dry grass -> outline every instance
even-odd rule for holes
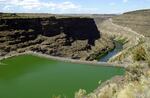
[[[144,11],[145,10],[141,11],[135,11],[133,14],[132,12],[121,15],[117,17],[114,17],[113,19],[114,23],[127,27],[128,27],[132,29],[140,34],[143,34],[145,36],[149,36],[150,38],[150,28],[149,30],[150,26],[149,24],[150,20],[150,10]]]
[[[138,47],[137,48],[133,50],[133,60],[136,61],[143,61],[147,60],[147,56],[146,51],[144,48],[145,47],[140,46]]]
[[[127,70],[127,75],[126,73],[124,83],[122,86],[118,86],[120,85],[116,83],[110,83],[104,86],[100,89],[97,89],[96,92],[91,93],[87,95],[85,90],[78,90],[80,91],[76,93],[76,97],[74,98],[150,98],[150,81],[149,83],[150,79],[150,70],[148,70],[147,71],[146,66],[142,66],[138,64],[132,64],[129,68],[129,70]]]

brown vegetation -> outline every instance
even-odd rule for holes
[[[140,34],[143,34],[145,36],[150,37],[150,28],[149,30],[150,26],[149,24],[150,22],[150,10],[141,10],[137,11],[129,12],[119,16],[113,18],[113,22],[119,25],[121,25],[125,27],[128,27],[132,29]]]
[[[135,50],[134,48],[133,55],[133,60],[136,61],[145,61],[147,59],[146,50],[141,46],[137,47]]]
[[[84,93],[86,92],[85,90],[81,90],[77,93],[76,94],[76,98],[150,98],[150,50],[150,46],[149,33],[150,35],[149,28],[149,20],[150,10],[142,10],[140,11],[129,12],[119,16],[113,18],[113,22],[117,24],[118,25],[113,24],[109,21],[105,21],[101,26],[102,29],[101,29],[104,34],[108,34],[112,31],[116,31],[116,32],[109,35],[115,36],[113,35],[118,35],[118,36],[122,35],[128,39],[128,43],[127,43],[126,42],[124,50],[112,59],[111,62],[118,62],[118,61],[124,64],[129,64],[127,68],[126,69],[126,73],[122,80],[121,81],[123,82],[118,83],[119,80],[115,82],[112,82],[112,80],[108,81],[110,82],[103,86],[101,86],[91,93],[90,94]],[[146,37],[141,36],[142,33]],[[127,31],[126,33],[123,31]],[[125,35],[128,34],[128,36]],[[128,46],[127,48],[126,45]]]

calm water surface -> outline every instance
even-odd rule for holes
[[[101,80],[102,82],[107,80],[111,78],[116,75],[123,75],[124,73],[124,69],[120,68],[110,67],[105,67],[92,65],[84,64],[79,64],[67,63],[59,61],[51,60],[30,55],[21,55],[23,56],[19,56],[3,60],[0,65],[0,98],[53,98],[53,96],[57,96],[59,95],[64,96],[67,98],[73,98],[75,92],[79,90],[81,88],[87,90],[87,92],[90,92],[97,88],[99,84],[97,83]]]
[[[102,56],[99,60],[101,62],[105,62],[109,61],[110,57],[111,58],[120,52],[123,48],[123,44],[119,42],[115,41],[114,40],[115,44],[115,49],[114,49],[106,54],[107,55]]]

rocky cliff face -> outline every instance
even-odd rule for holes
[[[50,18],[44,17],[46,18],[17,18],[9,19],[5,18],[5,19],[1,18],[0,21],[0,55],[2,56],[7,54],[11,52],[23,52],[29,50],[45,53],[50,55],[66,57],[77,59],[92,60],[99,54],[109,50],[113,48],[114,46],[112,42],[108,38],[101,36],[100,31],[98,30],[94,20],[90,18],[62,18],[48,17]]]

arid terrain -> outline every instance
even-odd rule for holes
[[[1,16],[0,23],[0,50],[1,56],[4,56],[11,52],[24,52],[29,50],[51,55],[53,56],[66,57],[75,59],[90,60],[95,60],[98,55],[106,52],[113,49],[114,45],[110,38],[106,36],[101,35],[101,31],[97,28],[96,24],[93,18],[85,17],[74,17],[68,16],[70,17],[60,16],[51,16],[53,15],[48,16],[48,15],[44,17],[38,14],[39,15],[33,17],[32,15],[28,16],[28,17],[23,14],[13,15],[2,14]],[[102,21],[104,20],[108,18],[106,17],[101,17],[100,20]]]
[[[110,80],[103,84],[99,87],[93,92],[89,94],[87,94],[85,90],[78,90],[80,91],[76,93],[76,98],[149,98],[150,96],[150,67],[150,42],[149,38],[150,30],[149,32],[150,25],[149,21],[150,17],[150,10],[137,10],[139,11],[134,11],[125,13],[121,15],[111,18],[98,25],[102,33],[102,34],[106,34],[111,37],[119,40],[124,43],[124,49],[119,53],[115,56],[110,59],[109,62],[112,62],[121,63],[129,66],[126,68],[126,72],[125,76],[121,77],[115,77],[111,80]]]
[[[145,10],[141,10],[129,12],[119,15],[65,15],[52,15],[44,14],[46,15],[38,14],[18,14],[0,13],[0,58],[14,53],[22,53],[28,51],[33,51],[54,56],[64,57],[74,59],[92,61],[96,60],[98,56],[108,52],[115,48],[114,40],[118,41],[123,44],[123,49],[118,54],[113,56],[108,62],[119,64],[123,64],[129,67],[125,68],[126,72],[124,76],[117,76],[100,85],[99,87],[92,92],[88,94],[85,90],[82,89],[75,93],[75,98],[150,98],[150,37],[150,10],[149,9]]]

